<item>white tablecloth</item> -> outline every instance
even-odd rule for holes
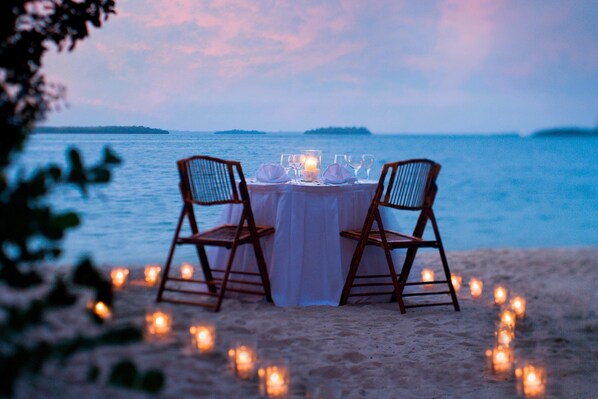
[[[276,233],[260,240],[269,272],[273,299],[277,306],[338,305],[355,246],[357,241],[340,237],[340,230],[361,229],[376,188],[376,182],[361,182],[356,184],[332,185],[321,185],[302,183],[270,184],[248,183],[252,206],[257,225],[273,225]],[[382,249],[375,247],[367,247],[358,274],[374,273],[379,274],[388,272]],[[234,268],[238,270],[257,271],[252,245],[243,245],[237,251]],[[224,266],[229,250],[213,247],[208,253],[212,265]],[[237,223],[241,210],[239,206],[227,206],[223,212],[221,223]],[[393,251],[395,267],[400,270],[404,256],[398,251]],[[393,226],[393,221],[383,215],[385,227]]]

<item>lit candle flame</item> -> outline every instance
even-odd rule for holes
[[[520,296],[516,296],[511,299],[510,304],[511,309],[513,310],[518,318],[522,318],[525,317],[526,307],[526,299]]]
[[[159,266],[155,265],[149,265],[145,267],[144,272],[145,282],[151,285],[155,285],[157,283],[158,279],[161,269]]]
[[[433,282],[434,280],[434,271],[430,269],[426,268],[423,268],[421,272],[422,281],[425,282]],[[424,287],[428,289],[432,288],[434,286],[431,284],[425,284]]]
[[[481,298],[483,290],[483,282],[479,279],[475,278],[471,278],[473,279],[470,279],[469,284],[471,294],[474,299],[478,299]]]
[[[146,321],[147,327],[149,334],[159,336],[163,336],[169,333],[171,329],[172,320],[170,315],[164,312],[156,311],[147,315],[146,316]]]
[[[507,295],[508,291],[507,290],[504,286],[500,285],[496,285],[494,288],[494,303],[500,305],[505,303],[507,299]]]
[[[192,278],[194,270],[192,265],[191,265],[187,263],[183,263],[183,264],[181,267],[181,277],[186,280],[190,280]]]
[[[110,275],[114,287],[119,288],[123,287],[127,279],[128,273],[129,275],[129,270],[125,268],[113,268]]]
[[[456,274],[452,274],[451,277],[451,281],[454,289],[457,294],[460,290],[462,285],[462,278],[460,275]]]

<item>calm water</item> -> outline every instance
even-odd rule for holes
[[[54,194],[53,201],[60,209],[77,209],[83,216],[83,226],[66,240],[66,253],[59,263],[69,263],[88,252],[100,263],[144,264],[150,262],[162,263],[166,256],[181,206],[175,160],[192,155],[203,154],[241,161],[247,177],[252,176],[261,162],[277,162],[281,153],[313,148],[323,150],[323,163],[330,163],[335,153],[372,153],[376,158],[376,164],[371,176],[378,176],[382,163],[417,157],[429,158],[442,164],[435,210],[447,250],[511,247],[519,248],[598,245],[598,139],[537,139],[510,137],[422,136],[377,135],[365,137],[317,137],[294,134],[270,134],[263,136],[234,136],[192,133],[175,133],[167,136],[143,135],[34,135],[21,162],[29,166],[51,161],[63,163],[66,147],[73,145],[81,149],[87,162],[96,161],[104,144],[109,144],[125,161],[116,171],[113,182],[104,188],[93,190],[86,200],[74,189],[64,188]],[[203,226],[213,224],[218,214],[213,213],[202,221]]]

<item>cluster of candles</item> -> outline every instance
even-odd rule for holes
[[[112,268],[110,275],[112,283],[115,288],[121,288],[126,284],[129,273],[129,269],[122,267]],[[156,285],[159,280],[161,269],[161,267],[157,265],[147,265],[144,269],[144,279],[146,284],[152,286]],[[180,270],[181,278],[185,280],[191,280],[194,273],[194,266],[188,263],[182,263]]]
[[[494,304],[503,307],[499,315],[499,321],[495,332],[496,338],[496,344],[494,348],[486,350],[486,354],[490,360],[490,365],[493,372],[499,374],[509,374],[512,370],[515,359],[512,346],[515,335],[515,328],[517,321],[524,318],[526,313],[526,299],[520,295],[512,295],[509,301],[509,291],[503,284],[496,284],[493,293]],[[515,369],[515,375],[517,379],[519,391],[526,397],[538,397],[544,395],[546,382],[546,370],[536,365],[526,364],[521,367]],[[483,281],[478,278],[471,278],[468,283],[471,297],[475,299],[481,299],[484,285]],[[421,272],[421,278],[424,283],[424,288],[429,289],[433,287],[434,277],[434,271],[425,267]],[[459,292],[462,286],[463,277],[455,272],[450,278],[455,291]]]

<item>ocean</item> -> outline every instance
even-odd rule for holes
[[[320,149],[323,153],[323,164],[331,163],[335,153],[373,154],[376,160],[371,177],[377,178],[383,163],[412,158],[428,158],[443,165],[438,180],[439,189],[434,208],[446,249],[450,251],[489,248],[525,248],[598,246],[598,138],[523,138],[515,136],[455,135],[434,135],[310,136],[288,133],[272,133],[265,135],[216,135],[207,133],[175,132],[168,135],[118,134],[34,134],[17,164],[26,170],[50,162],[65,163],[66,149],[73,146],[81,150],[87,163],[97,161],[105,144],[110,146],[123,160],[123,164],[116,168],[112,182],[108,186],[92,188],[87,198],[74,188],[62,187],[52,194],[51,201],[58,209],[75,209],[82,215],[83,225],[68,235],[64,243],[65,251],[57,264],[69,264],[88,254],[101,265],[164,263],[181,207],[176,160],[193,155],[201,154],[241,161],[246,177],[251,177],[262,162],[278,162],[281,153],[295,153],[305,149]],[[200,225],[205,228],[215,223],[219,212],[217,208],[201,218]]]

